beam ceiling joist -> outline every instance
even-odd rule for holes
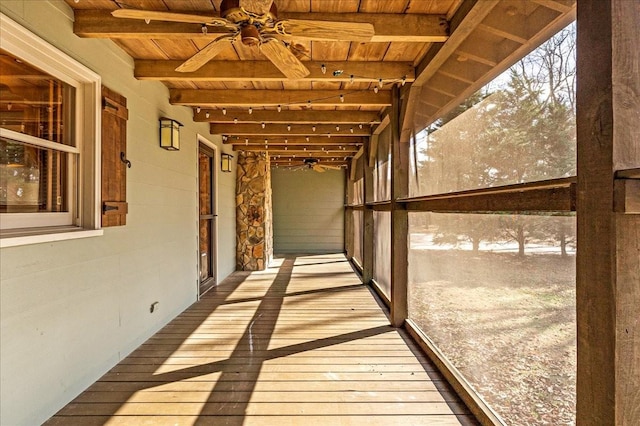
[[[288,106],[299,106],[313,108],[313,105],[338,107],[339,106],[349,107],[372,106],[383,108],[391,105],[391,90],[382,90],[377,93],[367,90],[354,92],[335,90],[225,90],[171,89],[170,94],[170,103],[176,105],[199,107],[252,107],[263,106],[267,107]]]
[[[361,137],[351,137],[329,138],[325,136],[304,137],[296,136],[292,137],[272,136],[265,138],[265,137],[248,136],[248,137],[231,136],[223,138],[223,144],[246,145],[260,145],[264,146],[266,139],[268,144],[285,144],[289,146],[302,145],[316,145],[321,146],[340,145],[344,146],[349,145],[363,146],[365,138]]]
[[[370,23],[374,26],[375,32],[372,42],[417,42],[421,43],[444,42],[448,36],[448,24],[444,15],[422,14],[387,14],[365,13],[340,13],[336,14],[320,13],[289,13],[281,12],[278,18],[283,19],[287,18],[317,21],[322,20],[345,22],[357,22]],[[172,22],[164,22],[152,21],[148,24],[143,21],[129,19],[115,18],[106,10],[75,10],[74,25],[74,33],[80,37],[91,38],[168,39],[208,39],[212,40],[218,37],[225,30],[215,27],[209,27],[207,34],[203,34],[200,24],[187,24]],[[295,39],[303,39],[300,35]]]
[[[283,155],[287,155],[307,153],[325,153],[335,157],[355,155],[359,148],[354,146],[346,147],[345,145],[342,150],[338,147],[324,147],[314,146],[310,147],[306,146],[294,146],[290,147],[285,145],[273,145],[269,144],[260,146],[256,145],[251,145],[247,146],[243,144],[233,144],[233,151],[245,150],[243,151],[262,151],[266,150],[272,153]]]
[[[281,81],[285,78],[280,70],[270,61],[218,61],[214,60],[209,62],[196,71],[187,73],[175,71],[184,61],[177,60],[136,60],[134,73],[136,78],[140,80],[215,82],[233,81],[254,82],[268,82]],[[414,70],[412,62],[369,62],[363,61],[355,62],[319,62],[309,61],[304,63],[311,73],[301,81],[341,82],[378,82],[381,78],[385,84],[400,82],[412,82],[414,78]],[[322,64],[329,70],[341,70],[343,73],[322,72]]]
[[[250,115],[246,109],[238,110],[228,110],[224,113],[219,109],[201,109],[200,112],[194,111],[194,122],[204,122],[234,124],[237,118],[237,123],[273,123],[288,124],[292,123],[301,124],[331,124],[350,125],[355,128],[360,124],[366,125],[377,124],[381,122],[378,112],[366,111],[336,110],[332,111],[286,110],[279,112],[275,110],[254,110]]]
[[[250,135],[263,136],[275,135],[284,136],[309,136],[316,135],[328,137],[361,136],[369,136],[372,130],[367,126],[361,129],[357,126],[353,127],[346,126],[332,125],[286,124],[267,124],[263,129],[261,124],[218,124],[214,123],[210,125],[210,134],[216,134],[244,136]]]

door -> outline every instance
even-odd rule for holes
[[[200,143],[199,148],[199,264],[199,294],[202,295],[216,284],[216,228],[215,181],[215,152],[212,148]]]

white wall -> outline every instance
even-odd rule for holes
[[[273,211],[274,229],[274,253],[315,253],[344,252],[345,171],[330,170],[320,173],[307,169],[294,171],[280,168],[272,168]]]
[[[193,124],[191,109],[169,105],[167,88],[158,82],[144,82],[133,79],[133,61],[110,40],[80,39],[72,33],[72,12],[62,1],[1,0],[0,11],[101,75],[104,85],[127,97],[129,110],[127,155],[133,166],[128,170],[127,187],[129,210],[126,227],[105,228],[103,236],[83,239],[5,248],[0,251],[0,364],[1,380],[0,425],[35,425],[43,422],[164,325],[197,299],[197,134],[222,147],[219,136],[210,136],[206,124]],[[222,279],[235,269],[235,174],[219,173],[219,275]],[[183,122],[181,151],[175,153],[163,150],[158,147],[158,120],[159,116],[168,116]],[[158,308],[152,315],[148,307],[157,300]]]

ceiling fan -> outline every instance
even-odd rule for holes
[[[244,45],[258,47],[265,56],[289,79],[302,79],[311,73],[282,41],[293,37],[313,40],[370,41],[374,34],[373,24],[367,23],[286,19],[281,20],[277,19],[277,8],[273,0],[222,0],[220,17],[210,17],[192,14],[132,9],[119,9],[112,12],[113,16],[119,18],[142,19],[148,23],[152,20],[159,21],[201,24],[204,33],[208,26],[220,28],[228,32],[213,41],[178,67],[175,71],[184,72],[192,72],[197,70],[222,51],[230,43],[234,43],[239,39]]]
[[[296,166],[293,170],[298,170],[306,168],[311,169],[317,172],[323,173],[327,170],[341,170],[342,167],[329,165],[319,164],[319,159],[315,158],[304,158],[303,161],[304,165],[300,166]]]

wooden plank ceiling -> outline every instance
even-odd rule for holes
[[[209,25],[205,34],[200,23],[165,22],[113,17],[110,13],[117,9],[128,9],[183,13],[211,18],[220,18],[222,0],[65,0],[75,13],[74,32],[80,37],[109,38],[135,59],[135,75],[137,79],[162,81],[170,90],[171,104],[192,107],[195,121],[211,123],[211,133],[223,135],[223,140],[235,150],[268,150],[273,164],[300,165],[304,158],[316,158],[326,165],[346,166],[383,119],[392,102],[391,89],[401,87],[403,103],[403,136],[443,113],[461,98],[473,92],[542,38],[550,36],[575,17],[575,0],[275,0],[278,20],[301,20],[369,23],[374,28],[371,41],[350,41],[359,37],[347,34],[334,41],[300,37],[281,37],[283,43],[309,70],[305,78],[289,79],[264,55],[259,46],[247,46],[239,41],[215,47],[220,52],[194,72],[177,72],[176,68],[229,30],[223,27]],[[240,0],[241,5],[261,8],[271,0]]]

